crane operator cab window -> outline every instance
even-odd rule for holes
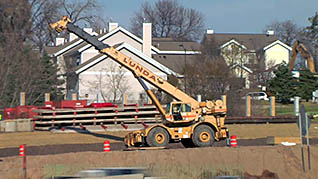
[[[187,112],[191,112],[191,106],[188,104],[184,104],[178,103],[180,104],[172,104],[172,114],[175,121],[178,121],[183,120],[183,116],[187,116],[186,115]]]

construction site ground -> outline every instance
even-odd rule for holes
[[[299,131],[296,124],[258,124],[228,125],[231,135],[236,135],[238,138],[239,148],[232,148],[226,147],[224,141],[219,143],[214,147],[184,149],[178,144],[170,146],[170,149],[152,150],[123,151],[122,139],[129,131],[119,131],[115,132],[107,131],[98,131],[84,132],[80,130],[72,131],[65,131],[14,133],[0,133],[0,168],[1,178],[21,178],[22,174],[22,157],[18,157],[18,146],[26,143],[31,152],[28,158],[28,178],[39,178],[64,175],[73,175],[79,171],[84,169],[110,167],[145,167],[150,168],[152,172],[159,176],[166,176],[170,178],[204,178],[204,176],[217,175],[242,175],[246,172],[252,175],[261,175],[264,170],[268,170],[275,173],[281,178],[315,178],[318,174],[318,133],[318,124],[313,123],[310,128],[310,137],[313,142],[311,149],[311,154],[312,170],[304,173],[301,166],[301,160],[300,145],[293,146],[271,145],[265,145],[264,140],[267,136],[286,137],[299,137]],[[108,139],[111,144],[111,152],[107,153],[103,152],[103,142]],[[11,155],[5,155],[7,151]],[[307,159],[307,153],[305,153],[305,159]],[[306,169],[309,167],[306,162]],[[16,155],[11,153],[16,151]]]

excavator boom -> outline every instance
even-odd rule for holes
[[[311,73],[316,73],[314,62],[314,60],[312,56],[308,50],[305,46],[304,44],[297,40],[293,45],[292,56],[289,65],[289,70],[291,71],[294,67],[295,61],[298,53],[300,52],[302,56],[306,61],[307,59],[307,65]]]

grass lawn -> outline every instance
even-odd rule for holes
[[[277,104],[276,107],[277,116],[278,115],[293,115],[294,113],[294,104],[289,104],[285,105],[281,104]],[[302,105],[303,104],[305,108],[307,113],[310,115],[318,114],[318,105],[317,103],[305,102],[301,102],[300,105]]]
[[[270,102],[268,101],[252,101],[252,115],[264,116],[268,116],[270,112]],[[276,103],[276,114],[277,116],[290,115],[294,115],[294,104],[292,103],[290,104],[286,104]],[[301,105],[303,104],[305,107],[306,112],[310,115],[313,115],[318,114],[318,104],[316,103],[302,101],[300,104]]]

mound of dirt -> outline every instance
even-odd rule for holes
[[[264,170],[262,174],[263,175],[258,176],[256,175],[252,175],[247,172],[244,172],[244,179],[277,179],[279,178],[277,174],[273,172],[271,172],[268,170]]]

